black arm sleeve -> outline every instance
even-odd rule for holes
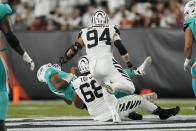
[[[121,56],[128,54],[127,53],[127,51],[124,46],[121,42],[121,40],[116,40],[114,43],[115,46],[118,50]]]
[[[13,33],[14,32],[9,32],[5,34],[5,37],[7,41],[13,49],[14,48],[15,48],[19,46],[19,44],[20,46],[19,41]]]
[[[117,34],[120,35],[120,32],[118,28],[116,27],[118,26],[114,26],[114,28]]]
[[[81,30],[78,35],[78,38],[80,38],[83,32]]]
[[[81,50],[82,49],[82,46],[80,45],[80,43],[77,42],[75,42],[75,44],[71,46],[65,53],[65,58],[69,60],[77,54],[78,50]],[[67,53],[71,49],[73,51],[73,54],[71,56],[67,56]],[[75,48],[75,47],[77,47]],[[76,48],[78,48],[76,49]]]

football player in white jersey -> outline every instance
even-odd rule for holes
[[[99,83],[103,83],[103,85],[110,85],[106,87],[109,87],[116,88],[119,90],[130,93],[134,93],[135,89],[133,84],[129,77],[121,71],[122,67],[115,67],[114,64],[117,61],[113,59],[113,46],[115,46],[118,50],[123,60],[127,65],[130,68],[134,67],[133,66],[130,61],[130,59],[127,51],[121,42],[120,36],[120,32],[115,25],[108,25],[109,19],[107,15],[104,11],[100,10],[97,10],[92,17],[92,27],[82,29],[79,34],[78,38],[75,44],[65,52],[65,56],[60,58],[60,63],[65,63],[71,59],[82,47],[86,47],[86,52],[89,59],[89,66],[91,74],[92,74]]]
[[[104,121],[108,121],[114,118],[110,110],[107,105],[107,103],[104,99],[104,93],[108,93],[107,91],[99,85],[91,74],[90,75],[89,68],[87,58],[83,57],[82,58],[79,62],[78,68],[83,75],[72,81],[72,85],[75,91],[74,94],[74,103],[77,108],[83,108],[84,103],[86,105],[89,113],[92,117],[95,120]],[[178,106],[174,108],[168,109],[163,109],[159,107],[148,101],[145,97],[146,96],[138,95],[129,95],[118,99],[118,101],[116,98],[116,102],[120,104],[116,107],[119,112],[120,118],[122,119],[126,119],[129,117],[130,113],[134,111],[136,108],[140,108],[145,112],[154,114],[159,116],[159,118],[164,120],[167,119],[172,116],[176,115],[179,111],[180,110]],[[108,94],[108,97],[112,97],[112,95]]]
[[[135,88],[132,81],[131,80],[124,71],[123,71],[121,66],[115,66],[115,63],[119,63],[113,58],[113,46],[115,46],[118,50],[123,60],[127,65],[130,68],[134,67],[133,66],[130,61],[130,59],[127,51],[121,42],[120,36],[120,32],[115,25],[108,25],[109,21],[108,15],[103,11],[102,10],[98,10],[93,14],[92,19],[92,27],[82,29],[79,34],[78,38],[74,45],[65,52],[65,56],[60,58],[60,64],[65,63],[69,61],[78,51],[84,47],[86,48],[86,52],[89,59],[89,68],[91,73],[95,78],[99,84],[108,89],[109,93],[113,94],[115,89],[128,93],[134,93],[135,89]],[[117,122],[120,122],[119,117],[116,112],[115,114],[114,112],[114,119],[115,117]],[[118,104],[114,102],[115,103],[110,103],[114,108],[113,104]]]

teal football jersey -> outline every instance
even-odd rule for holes
[[[193,36],[195,44],[196,44],[196,17],[185,21],[184,22],[184,29],[189,26],[190,30],[191,29]]]
[[[64,80],[62,79],[69,75],[69,73],[63,72],[56,69],[52,67],[51,67],[45,72],[45,76],[44,76],[51,91],[57,95],[68,100],[73,101],[73,98],[74,90],[73,90],[71,82],[69,82],[68,86],[67,86],[60,90],[58,90],[55,88],[54,87],[50,81],[50,77],[53,75],[58,73],[59,74],[61,79]],[[72,80],[75,79],[75,76],[73,76]]]

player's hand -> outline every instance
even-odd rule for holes
[[[184,71],[186,72],[190,71],[191,67],[191,59],[187,59],[186,57],[184,64]]]
[[[30,66],[30,70],[33,71],[35,67],[35,65],[33,61],[27,53],[28,52],[24,52],[23,57],[24,62],[28,64]]]
[[[69,60],[64,57],[59,57],[59,62],[61,66],[69,61]]]
[[[30,70],[33,71],[35,67],[35,64],[32,60],[29,64],[30,66]]]

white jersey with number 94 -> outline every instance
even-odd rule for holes
[[[105,53],[107,54],[111,54],[112,56],[112,41],[113,37],[116,32],[116,30],[118,30],[116,26],[112,25],[108,25],[108,26],[97,27],[93,27],[85,28],[81,30],[80,35],[83,41],[86,48],[86,52],[89,57],[94,56],[104,55]]]
[[[90,73],[89,75],[85,76],[81,76],[76,79],[72,81],[72,85],[75,90],[77,94],[82,100],[86,105],[88,107],[88,111],[91,116],[92,116],[94,120],[98,120],[105,121],[111,118],[111,114],[110,111],[107,106],[105,102],[103,97],[102,88],[95,80]]]

